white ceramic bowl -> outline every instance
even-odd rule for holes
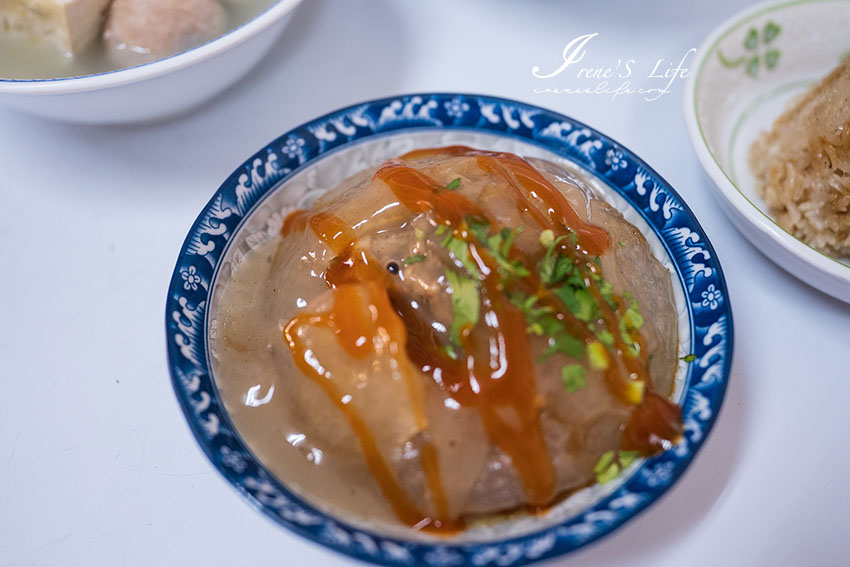
[[[0,80],[0,103],[37,115],[69,122],[102,124],[150,121],[184,112],[201,104],[234,83],[251,69],[271,47],[290,19],[300,0],[279,0],[253,19],[208,43],[171,57],[134,67],[87,76],[40,80]]]
[[[798,0],[776,4],[759,4],[736,15],[716,29],[701,45],[695,71],[689,78],[685,92],[684,115],[692,144],[704,168],[716,184],[720,203],[739,230],[770,259],[806,283],[845,302],[850,302],[850,262],[833,258],[810,247],[780,227],[771,216],[768,208],[757,192],[747,162],[749,148],[761,131],[768,129],[793,97],[804,91],[838,65],[850,49],[850,0]]]

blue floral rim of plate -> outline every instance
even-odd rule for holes
[[[173,386],[193,434],[214,466],[252,505],[292,531],[335,550],[364,561],[393,566],[455,567],[464,565],[512,567],[564,554],[605,536],[653,503],[678,479],[702,445],[720,410],[729,377],[733,342],[732,314],[726,285],[717,256],[692,212],[668,183],[629,150],[583,124],[565,116],[532,105],[488,96],[440,93],[399,96],[354,105],[306,123],[286,133],[249,158],[222,184],[195,222],[185,240],[169,286],[166,310],[167,353]],[[469,129],[519,138],[544,147],[578,164],[625,198],[640,213],[665,246],[674,265],[688,305],[693,362],[688,367],[681,399],[685,425],[684,440],[668,452],[649,459],[610,495],[564,522],[530,534],[494,542],[455,543],[409,541],[369,532],[321,512],[291,492],[259,463],[234,429],[221,402],[208,367],[206,311],[217,266],[238,225],[259,201],[295,172],[327,152],[386,133],[412,128]]]

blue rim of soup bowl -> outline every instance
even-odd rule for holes
[[[197,218],[183,244],[169,287],[166,309],[167,351],[172,384],[193,435],[214,466],[255,508],[296,533],[339,552],[367,562],[396,566],[518,566],[571,552],[611,532],[655,502],[679,478],[703,444],[721,408],[730,372],[733,344],[732,314],[726,284],[716,253],[690,209],[666,181],[624,146],[572,118],[530,104],[475,94],[429,93],[396,96],[358,104],[321,116],[287,132],[250,157],[225,180]],[[231,238],[257,205],[279,185],[326,154],[384,134],[424,129],[461,129],[512,137],[540,146],[574,162],[624,198],[639,213],[666,248],[687,304],[693,362],[688,364],[680,399],[685,425],[684,440],[669,451],[646,460],[615,491],[570,518],[525,535],[493,541],[455,542],[451,540],[413,541],[372,532],[326,514],[297,496],[261,464],[235,430],[221,402],[208,363],[207,308],[219,266]]]

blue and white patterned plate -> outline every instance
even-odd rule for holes
[[[576,549],[611,532],[655,501],[678,479],[702,445],[720,409],[729,376],[733,339],[732,318],[727,290],[718,259],[702,228],[680,196],[642,160],[609,138],[568,117],[527,104],[485,96],[456,94],[419,94],[366,102],[320,117],[286,133],[249,158],[220,187],[194,223],[182,247],[168,291],[166,325],[169,363],[174,389],[194,435],[215,467],[258,509],[296,533],[358,559],[383,565],[444,567],[468,565],[510,567],[556,556]],[[645,234],[657,257],[670,268],[680,314],[680,352],[696,355],[693,363],[680,362],[675,395],[684,410],[685,439],[670,451],[632,466],[618,482],[582,491],[542,517],[527,519],[518,527],[440,540],[357,526],[321,511],[316,505],[293,493],[257,460],[233,426],[216,390],[209,337],[215,332],[214,307],[218,291],[247,249],[278,229],[282,213],[339,182],[343,176],[419,145],[435,145],[434,140],[450,143],[470,142],[496,149],[520,148],[520,153],[569,162],[587,178]]]

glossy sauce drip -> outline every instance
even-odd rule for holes
[[[495,174],[501,177],[511,189],[516,199],[519,210],[530,215],[542,229],[554,229],[559,234],[565,227],[576,233],[579,243],[588,254],[597,255],[602,254],[610,246],[610,238],[605,230],[581,219],[569,203],[564,195],[525,160],[514,154],[473,149],[465,146],[449,146],[449,147],[415,150],[404,155],[400,158],[406,161],[438,156],[456,157],[475,156],[479,167],[482,171]],[[548,222],[539,209],[533,202],[539,203],[548,214]]]
[[[471,255],[479,265],[479,271],[484,275],[483,286],[482,311],[477,328],[465,335],[463,354],[456,360],[447,355],[437,336],[415,311],[406,307],[407,299],[397,297],[394,303],[408,330],[407,352],[412,362],[428,374],[462,406],[477,408],[489,439],[511,457],[529,500],[533,505],[546,505],[555,495],[555,472],[541,429],[533,363],[523,313],[509,302],[499,285],[496,262],[485,251],[470,243]],[[460,193],[444,189],[424,173],[397,162],[390,162],[379,169],[373,177],[386,183],[400,202],[415,212],[431,211],[438,222],[445,222],[456,228],[464,224],[467,217],[489,218],[480,207]],[[470,237],[455,230],[456,235]]]
[[[325,393],[344,416],[359,442],[369,469],[399,519],[409,525],[415,525],[423,521],[423,516],[412,503],[403,488],[399,485],[381,453],[371,430],[357,409],[345,402],[346,396],[335,383],[309,362],[306,355],[309,350],[297,334],[301,326],[332,326],[330,315],[303,313],[294,317],[288,324],[284,331],[284,335],[294,356],[296,364],[303,374],[311,378]]]
[[[346,418],[360,444],[369,469],[399,519],[419,529],[451,533],[463,529],[463,522],[449,517],[447,501],[440,477],[436,450],[430,441],[423,441],[420,450],[420,461],[436,513],[436,517],[430,518],[415,506],[395,477],[379,449],[372,432],[358,410],[345,400],[349,397],[333,382],[333,376],[318,363],[311,361],[310,352],[297,333],[303,326],[326,327],[333,331],[339,345],[353,358],[362,359],[374,353],[376,344],[386,345],[405,379],[417,429],[424,432],[428,425],[417,383],[418,375],[402,351],[407,341],[406,329],[389,300],[390,290],[394,289],[393,283],[367,252],[356,249],[357,239],[350,227],[338,217],[325,212],[293,211],[285,220],[281,231],[284,236],[295,230],[304,230],[308,226],[337,255],[322,276],[334,292],[332,310],[326,313],[301,313],[290,321],[283,332],[298,368],[320,386]]]
[[[314,214],[311,211],[300,209],[290,212],[285,218],[281,230],[281,235],[284,237],[295,231],[302,231],[306,229],[307,223]]]
[[[425,174],[400,162],[392,160],[384,165],[374,174],[373,178],[381,179],[389,186],[400,203],[413,212],[422,212],[431,211],[439,223],[445,224],[458,228],[468,216],[480,217],[490,220],[480,208],[466,197],[458,192],[446,189]]]
[[[673,443],[680,438],[683,432],[681,408],[655,392],[649,389],[644,396],[642,403],[633,411],[623,433],[622,444],[622,449],[637,451],[644,455],[652,455],[670,449]]]

